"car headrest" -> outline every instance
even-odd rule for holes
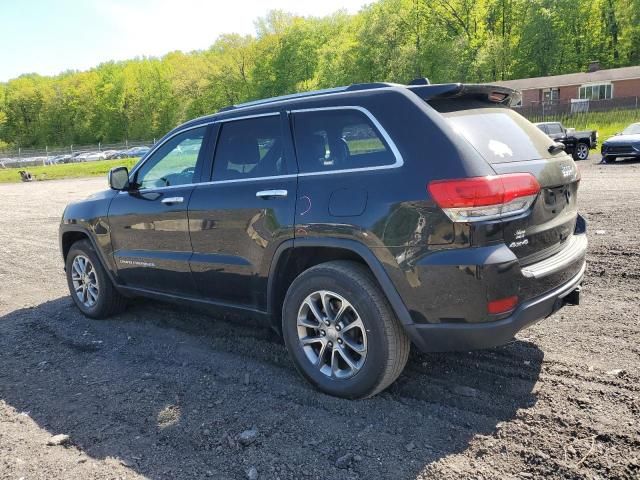
[[[310,157],[312,161],[316,162],[324,162],[326,154],[325,140],[323,135],[316,134],[312,134],[304,137],[301,145],[302,155]]]
[[[259,148],[255,138],[253,137],[244,137],[238,136],[236,137],[232,137],[224,144],[222,146],[221,156],[226,159],[228,163],[232,163],[238,165],[255,165],[260,161]]]

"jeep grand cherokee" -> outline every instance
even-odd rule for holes
[[[139,296],[227,308],[264,317],[282,335],[295,366],[308,381],[326,393],[351,398],[369,397],[384,389],[403,371],[411,345],[422,351],[468,350],[505,344],[519,330],[548,316],[567,303],[576,303],[585,267],[585,222],[577,212],[578,171],[572,159],[540,130],[509,107],[518,94],[501,86],[408,84],[364,84],[269,99],[234,106],[177,127],[156,144],[129,173],[123,166],[109,172],[110,189],[67,207],[60,226],[60,239],[71,296],[80,310],[89,317],[102,318],[123,310],[127,298]]]

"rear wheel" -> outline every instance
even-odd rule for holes
[[[579,142],[576,146],[574,152],[573,151],[573,156],[575,160],[585,160],[588,158],[589,154],[589,145],[585,143],[581,142]]]
[[[612,156],[604,156],[604,162],[607,163],[614,163],[616,161],[616,157]]]
[[[71,296],[77,306],[84,315],[93,318],[105,318],[123,310],[126,305],[126,300],[115,288],[89,240],[82,240],[72,244],[66,259],[66,275]]]
[[[283,310],[283,333],[285,342],[296,367],[303,377],[317,388],[328,394],[348,398],[360,398],[372,396],[388,387],[402,372],[409,354],[410,342],[386,299],[368,270],[357,262],[335,261],[315,266],[299,275],[292,283],[285,298]]]

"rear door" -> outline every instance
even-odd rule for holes
[[[192,252],[188,229],[187,206],[195,185],[200,178],[204,157],[202,153],[207,127],[202,126],[178,133],[157,148],[132,175],[132,182],[136,187],[127,192],[119,192],[111,203],[109,211],[109,220],[114,259],[118,272],[119,281],[127,286],[166,293],[192,295],[194,287],[189,266],[189,262]]]
[[[569,155],[562,151],[554,153],[550,148],[554,143],[550,138],[519,114],[505,107],[459,109],[443,113],[458,133],[462,134],[491,165],[498,174],[527,172],[534,175],[541,187],[541,191],[534,203],[531,212],[502,221],[505,242],[524,265],[541,260],[558,252],[575,230],[577,215],[577,195],[579,175],[575,164]]]
[[[266,310],[268,273],[275,250],[283,241],[292,238],[297,182],[295,163],[285,113],[275,112],[271,114],[221,121],[218,128],[211,181],[195,188],[189,206],[189,223],[194,253],[190,263],[199,296],[208,300],[261,311]]]

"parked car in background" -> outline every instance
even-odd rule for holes
[[[601,152],[603,159],[606,163],[613,163],[617,158],[630,157],[640,158],[640,123],[633,123],[627,127],[621,132],[611,137],[604,141],[601,148]]]
[[[509,106],[519,93],[496,85],[402,85],[375,83],[298,94],[229,107],[213,115],[193,120],[172,130],[130,172],[123,166],[109,171],[109,189],[66,207],[60,226],[60,243],[70,294],[78,308],[88,317],[103,318],[124,309],[127,297],[138,296],[230,308],[264,318],[283,337],[292,360],[303,377],[325,393],[350,398],[365,398],[383,390],[402,373],[412,344],[421,351],[465,351],[505,344],[520,330],[579,300],[579,287],[585,270],[586,224],[578,212],[579,173],[571,156]]]
[[[70,154],[62,154],[55,157],[57,158],[57,162],[55,163],[69,163],[72,157],[72,155]]]
[[[70,162],[82,162],[86,161],[87,153],[88,152],[76,152],[71,155]]]
[[[102,152],[104,153],[105,159],[112,159],[117,158],[117,154],[121,152],[118,150],[106,150]]]
[[[97,161],[106,159],[104,152],[89,152],[86,157],[85,161]]]
[[[123,151],[119,152],[114,158],[132,158],[141,157],[145,155],[150,149],[150,147],[144,146],[139,146],[137,147],[133,147]]]
[[[585,160],[588,158],[590,149],[597,148],[598,134],[596,130],[586,131],[576,131],[572,128],[565,128],[561,122],[543,122],[534,124],[552,139],[565,145],[565,151],[573,156],[574,160]]]

